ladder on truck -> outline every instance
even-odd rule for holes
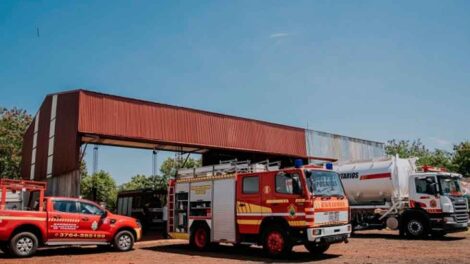
[[[167,234],[168,234],[174,230],[175,218],[174,220],[175,214],[174,215],[175,205],[175,182],[174,180],[170,180],[168,188],[167,207],[167,213],[168,211],[167,218]]]
[[[268,160],[252,164],[250,160],[243,161],[239,161],[235,158],[234,160],[220,161],[220,163],[218,164],[200,167],[194,168],[183,169],[179,169],[176,174],[176,179],[196,177],[221,176],[219,175],[238,173],[260,172],[272,170],[279,170],[281,163],[280,161],[272,162]]]
[[[175,231],[176,191],[175,186],[178,179],[202,177],[219,176],[227,174],[241,173],[258,172],[273,170],[280,170],[281,161],[271,162],[268,160],[252,164],[250,160],[242,161],[235,160],[220,161],[219,164],[194,168],[183,169],[179,169],[176,174],[176,179],[169,180],[168,190],[167,207],[168,205],[167,234],[171,233]]]

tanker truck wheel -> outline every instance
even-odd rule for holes
[[[318,255],[322,254],[328,250],[330,246],[329,244],[323,243],[317,243],[309,242],[304,245],[307,250],[313,255]]]
[[[417,217],[410,217],[406,222],[404,227],[406,232],[406,235],[410,238],[416,239],[423,238],[428,234],[427,227],[425,223],[421,218]]]

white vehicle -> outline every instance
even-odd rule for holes
[[[393,230],[399,230],[401,236],[405,236],[413,238],[424,237],[428,235],[441,236],[451,232],[467,231],[469,221],[467,200],[463,197],[460,180],[463,177],[459,174],[446,172],[441,169],[424,166],[422,171],[417,171],[414,158],[408,159],[402,159],[397,156],[371,161],[338,164],[335,169],[340,176],[351,206],[351,221],[354,230],[375,229],[382,229],[387,227]]]

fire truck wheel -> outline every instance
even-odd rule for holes
[[[307,243],[304,245],[307,250],[313,255],[318,255],[322,254],[328,250],[330,246],[329,244],[323,243],[317,243],[309,242],[311,243]]]
[[[266,229],[264,233],[263,240],[263,249],[268,256],[272,258],[277,258],[284,257],[290,253],[293,247],[289,240],[285,230],[282,228],[277,226],[273,226]]]
[[[13,236],[10,241],[8,246],[9,250],[10,253],[16,257],[24,258],[25,257],[29,257],[33,255],[36,251],[38,246],[38,240],[35,234],[34,234],[30,232],[22,232]]]
[[[407,235],[411,238],[417,239],[418,238],[422,238],[426,236],[427,234],[427,228],[424,222],[421,218],[415,217],[411,217],[406,223],[405,230]]]
[[[191,233],[190,242],[191,247],[197,250],[201,251],[206,250],[209,248],[210,242],[210,231],[207,227],[203,225],[198,225],[200,226],[195,227],[193,232]]]
[[[125,252],[123,251],[128,251],[132,249],[134,244],[134,237],[132,233],[126,230],[124,230],[115,235],[113,242],[113,246],[115,250]]]

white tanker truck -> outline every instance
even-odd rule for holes
[[[393,230],[399,230],[400,235],[412,238],[425,237],[430,234],[436,236],[443,236],[448,233],[452,232],[467,231],[469,222],[468,207],[467,201],[463,196],[460,183],[461,175],[426,166],[423,167],[423,171],[417,171],[415,163],[416,159],[402,159],[397,156],[371,161],[337,164],[336,169],[340,176],[351,206],[351,221],[354,230],[375,229],[382,229],[387,227]]]

